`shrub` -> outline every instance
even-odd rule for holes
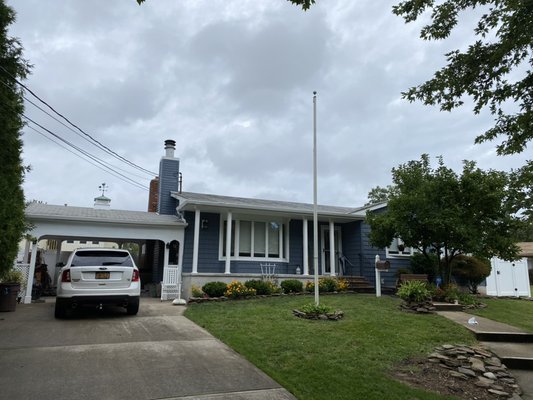
[[[195,285],[192,285],[191,288],[191,292],[192,296],[198,298],[203,297],[204,293],[202,290],[202,289]]]
[[[273,293],[273,286],[274,286],[270,281],[254,280],[249,280],[244,283],[244,285],[248,288],[249,288],[255,289],[257,295],[269,295]]]
[[[303,291],[303,284],[301,281],[294,279],[288,279],[290,280],[285,280],[281,282],[281,289],[282,287],[284,293],[288,294],[289,293],[299,293]]]
[[[427,274],[429,282],[434,282],[437,274],[439,260],[436,254],[429,254],[426,256],[422,253],[414,253],[410,258],[410,264],[411,270],[413,274]]]
[[[422,303],[430,298],[430,292],[428,289],[426,282],[418,281],[407,281],[402,284],[399,288],[397,294],[401,299],[407,302],[411,302]]]
[[[11,269],[1,274],[0,278],[0,282],[5,283],[15,283],[22,284],[24,280],[24,278],[22,272],[18,270],[14,269]]]
[[[349,285],[348,281],[342,278],[338,278],[337,281],[337,291],[341,292],[344,291],[348,290]]]
[[[225,294],[227,287],[226,283],[218,281],[212,281],[214,282],[209,282],[204,285],[203,284],[202,290],[207,296],[212,297],[221,297]]]
[[[461,295],[461,293],[458,288],[457,285],[453,284],[449,284],[443,288],[444,292],[444,301],[451,303],[458,301]]]
[[[484,279],[490,275],[491,269],[490,261],[488,260],[471,256],[460,255],[453,258],[451,265],[452,275],[460,280],[463,280],[467,285],[472,294],[477,294],[479,284],[483,282]]]
[[[460,304],[465,305],[475,305],[479,304],[479,302],[472,294],[466,293],[459,293],[458,300]]]
[[[319,278],[319,292],[327,292],[344,291],[348,289],[348,282],[340,277],[340,279],[328,277]],[[314,281],[308,281],[305,286],[305,290],[309,292],[314,291]]]
[[[241,282],[237,281],[233,281],[226,286],[225,296],[231,298],[240,298],[254,296],[256,295],[256,289],[247,287]]]
[[[336,279],[335,278],[331,278],[325,277],[327,278],[321,278],[319,281],[319,291],[324,292],[335,292],[337,289],[338,284]]]
[[[313,303],[308,303],[301,307],[301,311],[307,314],[324,314],[329,313],[331,312],[331,308],[322,304],[316,305]]]

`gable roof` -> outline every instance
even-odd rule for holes
[[[258,211],[263,212],[281,213],[301,215],[313,215],[313,204],[261,199],[237,197],[226,196],[188,192],[171,192],[171,196],[179,201],[178,211],[191,211],[197,208],[209,210],[231,209],[235,211],[248,212]],[[386,207],[386,203],[381,204],[356,208],[335,206],[319,205],[317,207],[318,214],[323,217],[325,216],[355,220],[364,219],[367,210]]]
[[[86,207],[51,205],[33,202],[26,207],[25,216],[31,220],[60,220],[100,222],[148,225],[171,225],[182,226],[187,224],[178,218],[178,216],[166,215],[160,215],[156,213],[138,211],[103,209],[98,209]]]

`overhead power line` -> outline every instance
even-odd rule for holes
[[[146,169],[138,165],[118,154],[86,132],[81,128],[72,122],[66,117],[60,113],[44,100],[42,99],[29,88],[21,82],[2,66],[0,64],[0,69],[4,71],[9,77],[21,87],[28,92],[57,115],[88,138],[93,142],[97,144],[100,148],[110,154],[114,157],[147,174],[151,176],[158,175],[158,174],[152,171]]]

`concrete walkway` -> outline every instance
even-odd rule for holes
[[[513,326],[463,312],[451,311],[439,311],[438,314],[464,326],[475,334],[479,338],[484,338],[480,342],[482,345],[491,350],[505,363],[510,364],[514,362],[520,362],[528,364],[529,361],[533,362],[533,334]],[[521,399],[528,400],[533,400],[533,370],[527,369],[509,369],[524,392]],[[471,318],[475,318],[476,324],[469,324],[468,322]]]
[[[54,298],[40,304],[18,305],[14,313],[0,313],[0,383],[2,398],[51,400],[82,399],[165,399],[224,400],[235,399],[272,400],[294,400],[294,396],[238,354],[182,315],[185,307],[147,298],[142,300],[139,315],[128,317],[122,309],[83,312],[65,320],[54,320]]]

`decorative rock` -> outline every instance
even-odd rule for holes
[[[495,377],[494,373],[490,372],[486,372],[482,375],[485,377],[492,380],[496,380],[496,375]]]
[[[485,363],[490,365],[492,366],[496,366],[498,367],[502,365],[501,360],[495,357],[490,357],[492,358],[487,358],[485,361]]]
[[[492,389],[488,389],[489,392],[495,394],[499,396],[504,396],[509,397],[511,396],[510,393],[505,392],[503,391]]]
[[[475,371],[481,372],[485,372],[485,366],[482,360],[478,358],[472,357],[471,358],[470,356],[469,361],[471,364],[471,368]]]
[[[483,377],[478,377],[478,382],[475,383],[476,386],[483,387],[487,388],[492,386],[493,382],[493,381],[487,378]]]
[[[451,376],[465,380],[469,379],[468,378],[465,374],[459,372],[453,371],[451,371],[450,374]]]
[[[461,367],[460,367],[456,370],[461,373],[472,377],[476,377],[476,373],[472,370],[467,368]]]

